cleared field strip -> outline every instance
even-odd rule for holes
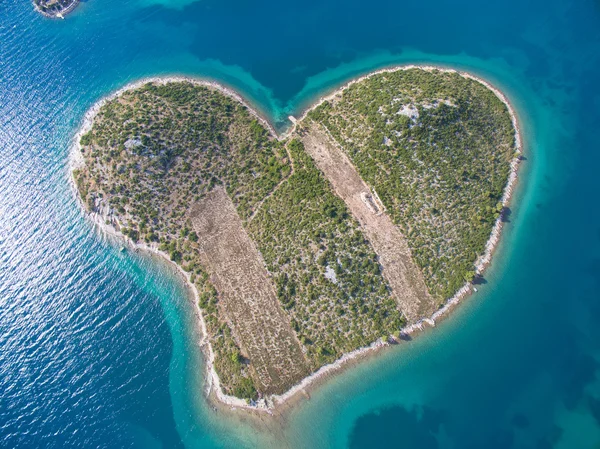
[[[344,200],[352,214],[357,220],[379,258],[383,275],[391,287],[400,309],[410,324],[424,316],[428,316],[435,311],[436,305],[433,299],[429,294],[420,271],[413,261],[406,241],[400,231],[383,209],[383,207],[369,187],[362,179],[356,169],[345,154],[334,144],[323,130],[314,124],[309,126],[308,131],[303,133],[302,140],[306,150],[331,183],[336,193]]]
[[[275,290],[260,253],[246,232],[233,204],[223,188],[216,188],[201,201],[192,207],[191,218],[192,224],[199,238],[199,249],[201,258],[219,295],[219,306],[233,329],[243,352],[251,361],[251,366],[255,373],[255,380],[260,390],[267,394],[283,392],[306,376],[309,371],[299,344],[278,301]]]

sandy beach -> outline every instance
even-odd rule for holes
[[[289,410],[295,402],[310,397],[309,392],[314,390],[319,383],[386,347],[390,344],[379,341],[346,354],[333,363],[324,366],[281,395],[275,395],[259,400],[257,406],[250,406],[244,400],[224,394],[214,367],[214,353],[205,338],[206,328],[201,311],[198,305],[198,293],[189,276],[181,267],[170,260],[168,254],[158,250],[158,246],[134,242],[108,223],[109,210],[102,210],[98,213],[85,214],[100,231],[120,238],[133,248],[138,248],[156,255],[172,264],[186,280],[193,293],[194,307],[202,332],[202,337],[198,343],[205,355],[206,364],[205,369],[207,374],[204,388],[207,397],[220,410],[237,410],[252,411],[261,415],[279,415],[285,410]],[[505,209],[509,205],[516,184],[522,146],[522,137],[515,111],[506,96],[487,81],[469,73],[448,68],[425,65],[404,65],[378,70],[350,81],[319,100],[303,112],[300,119],[291,118],[292,127],[279,136],[270,122],[236,92],[216,82],[182,76],[173,76],[146,78],[129,84],[95,103],[86,113],[71,146],[69,161],[70,183],[78,203],[83,207],[72,173],[74,169],[81,167],[84,163],[79,142],[81,137],[91,129],[94,118],[102,106],[126,91],[140,87],[149,82],[164,84],[185,81],[216,89],[244,104],[248,109],[271,133],[276,139],[285,139],[295,131],[298,122],[305,118],[308,113],[324,102],[336,96],[355,83],[381,73],[386,73],[417,68],[422,70],[455,73],[478,82],[490,89],[507,107],[515,130],[515,156],[511,162],[511,169],[501,202]],[[439,309],[429,317],[401,330],[402,335],[407,336],[433,326],[472,292],[473,285],[469,282],[461,288]],[[475,273],[481,276],[491,262],[494,251],[499,243],[503,225],[502,216],[496,220],[483,254],[475,263]]]

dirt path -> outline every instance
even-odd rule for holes
[[[304,378],[309,373],[303,353],[277,298],[274,286],[260,253],[246,232],[233,204],[223,188],[216,188],[192,208],[191,219],[194,229],[198,235],[202,260],[219,295],[219,306],[230,323],[243,352],[250,360],[260,390],[264,393],[282,393]]]
[[[388,282],[397,300],[400,309],[410,324],[421,318],[430,316],[435,310],[435,302],[428,292],[419,269],[414,263],[407,243],[400,231],[385,212],[384,208],[377,196],[362,179],[357,171],[343,151],[339,148],[319,125],[311,124],[305,134],[301,137],[307,152],[331,183],[336,193],[344,200],[352,214],[357,220],[379,258],[383,276]]]

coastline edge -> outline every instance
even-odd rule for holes
[[[85,164],[81,151],[80,138],[91,129],[95,117],[103,105],[119,96],[126,91],[138,88],[148,83],[166,84],[172,82],[189,82],[218,90],[222,93],[242,103],[254,117],[266,127],[274,138],[282,140],[293,134],[299,122],[303,120],[308,113],[354,84],[379,74],[414,69],[447,73],[457,73],[461,76],[478,82],[494,93],[507,108],[515,131],[515,155],[510,163],[510,172],[501,201],[503,208],[507,208],[512,198],[518,177],[518,171],[523,150],[522,133],[516,113],[507,97],[497,88],[485,79],[465,71],[440,66],[407,64],[379,69],[351,80],[324,96],[307,108],[298,119],[291,116],[292,126],[281,134],[277,133],[271,123],[241,95],[232,89],[212,80],[180,75],[148,77],[129,83],[97,101],[86,113],[70,147],[68,166],[69,174],[68,178],[77,202],[83,206],[73,175],[73,170]],[[274,410],[281,407],[297,395],[306,394],[305,389],[323,378],[327,375],[345,368],[348,363],[390,345],[379,340],[368,346],[362,347],[345,354],[334,362],[323,366],[281,395],[273,395],[259,401],[256,407],[247,404],[245,400],[225,394],[221,388],[219,378],[214,368],[214,354],[211,346],[206,340],[206,326],[198,302],[199,297],[196,288],[190,281],[190,276],[165,253],[159,250],[157,246],[134,242],[112,226],[105,223],[102,216],[95,212],[89,212],[83,207],[84,213],[98,229],[107,234],[126,241],[129,245],[159,256],[174,266],[178,273],[182,274],[194,296],[194,309],[199,320],[202,336],[198,343],[205,355],[205,369],[207,373],[205,393],[209,402],[214,396],[222,405],[230,406],[232,410],[239,408],[251,411],[265,412],[272,415]],[[416,323],[401,329],[401,335],[408,336],[425,329],[425,325],[435,327],[435,321],[443,318],[466,297],[472,293],[472,282],[466,282],[453,296],[445,301],[444,305],[429,317],[423,318]],[[475,275],[482,275],[491,263],[493,254],[498,245],[504,225],[502,215],[496,219],[483,253],[475,262]]]

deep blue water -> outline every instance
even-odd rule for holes
[[[29,0],[0,0],[0,448],[186,447],[419,448],[427,449],[514,448],[600,448],[600,435],[600,142],[600,1],[536,0],[493,2],[463,0],[304,2],[184,0],[88,0],[64,21],[50,21],[35,14]],[[465,68],[489,79],[506,92],[517,109],[525,135],[526,158],[508,227],[484,286],[439,327],[329,380],[280,423],[267,423],[259,429],[239,419],[213,413],[202,397],[202,361],[195,318],[183,282],[163,264],[140,254],[118,252],[118,244],[97,233],[80,211],[68,183],[67,153],[83,114],[96,100],[130,81],[149,75],[179,73],[212,78],[234,87],[251,100],[282,129],[288,114],[296,113],[322,93],[357,75],[388,64],[426,62]]]

